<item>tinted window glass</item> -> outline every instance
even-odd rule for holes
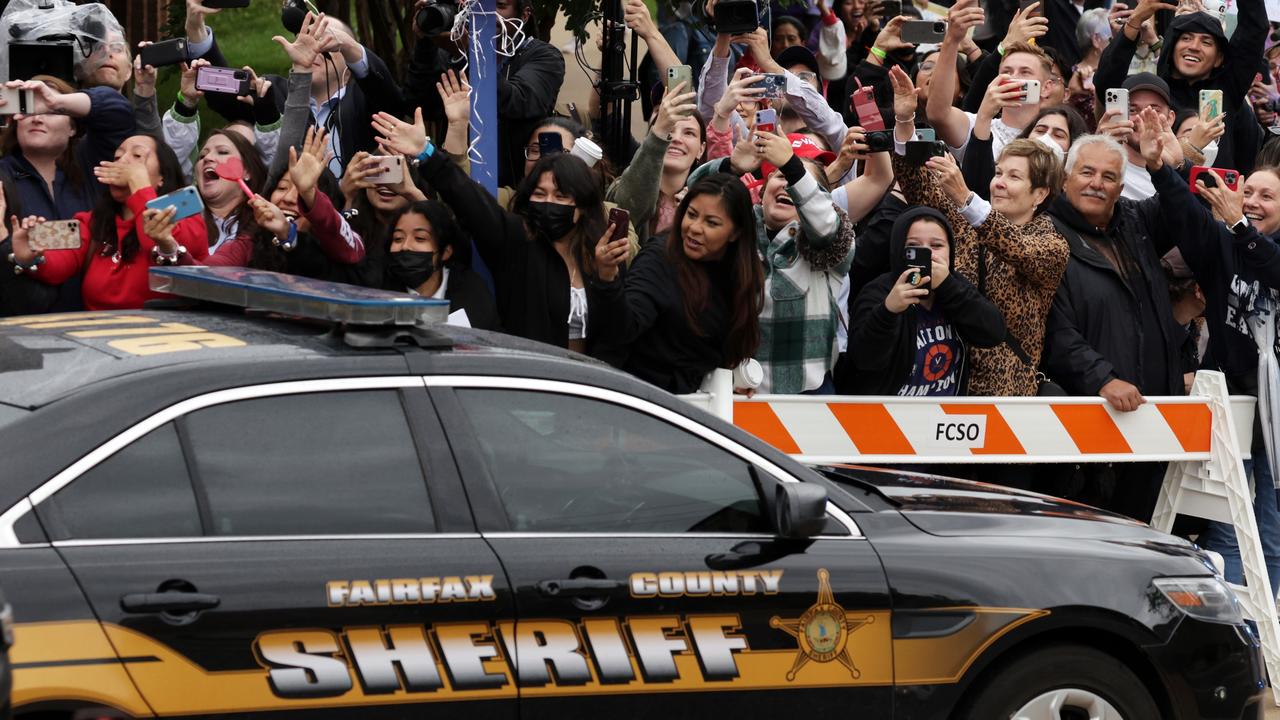
[[[202,532],[197,505],[176,431],[171,422],[156,429],[122,449],[85,473],[40,505],[40,513],[55,539],[88,539],[201,536]]]
[[[284,535],[405,533],[430,531],[433,526],[424,477],[398,394],[390,390],[293,395],[241,401],[193,412],[184,419],[197,480],[206,495],[214,535]]]
[[[645,414],[606,402],[549,393],[461,388],[456,392],[467,413],[514,530],[576,532],[770,532],[755,483],[746,462],[683,430]]]

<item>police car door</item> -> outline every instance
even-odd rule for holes
[[[517,595],[517,621],[499,626],[504,651],[517,668],[522,718],[573,717],[606,712],[611,717],[705,717],[726,712],[752,717],[815,712],[890,717],[892,681],[891,632],[886,580],[876,555],[851,522],[830,521],[825,536],[801,541],[775,538],[763,494],[775,492],[777,467],[677,414],[629,396],[583,385],[514,378],[450,378],[431,385],[483,533],[499,554]]]
[[[512,617],[512,600],[496,557],[475,531],[455,472],[419,377],[307,381],[237,389],[188,401],[132,428],[89,457],[89,466],[36,505],[36,511],[77,578],[146,702],[160,715],[244,714],[277,710],[335,708],[364,717],[404,717],[407,704],[483,699],[468,715],[485,718],[515,718],[515,690],[502,674],[489,670],[497,651],[492,619]]]

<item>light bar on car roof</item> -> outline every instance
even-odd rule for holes
[[[152,290],[188,298],[314,319],[363,325],[409,325],[446,322],[450,305],[448,301],[313,279],[269,271],[224,267],[179,266],[149,268],[149,285]]]

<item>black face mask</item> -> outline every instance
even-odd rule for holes
[[[387,270],[392,278],[405,287],[415,289],[428,280],[434,273],[436,268],[434,252],[426,251],[406,251],[391,252]]]
[[[551,241],[556,241],[568,234],[574,227],[575,206],[548,202],[530,201],[528,205],[528,209],[526,215],[530,225],[535,231]]]

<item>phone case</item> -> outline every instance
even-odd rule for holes
[[[777,116],[775,110],[767,107],[766,109],[757,111],[756,116],[756,131],[771,132],[776,129]]]
[[[400,184],[403,180],[403,169],[398,157],[392,156],[387,156],[379,160],[383,170],[378,174],[369,177],[374,184],[385,185]]]
[[[1031,79],[1021,80],[1024,90],[1024,94],[1022,103],[1027,105],[1034,104],[1039,104],[1041,97],[1041,83],[1037,80]]]
[[[81,238],[79,220],[65,220],[63,221],[48,221],[34,227],[30,232],[30,244],[39,250],[50,250],[77,249],[81,246]]]
[[[614,224],[615,228],[611,237],[611,241],[619,240],[627,236],[629,229],[629,212],[620,208],[614,208],[609,211],[608,216],[608,224]]]
[[[753,88],[763,88],[765,91],[762,97],[770,99],[777,99],[785,96],[786,86],[786,76],[783,74],[765,74],[764,78],[750,86]]]
[[[1221,90],[1201,90],[1199,93],[1199,113],[1201,117],[1207,120],[1222,115],[1223,93]]]
[[[23,90],[16,88],[9,88],[0,86],[0,97],[6,101],[4,105],[0,105],[0,115],[26,114],[34,110],[34,92],[30,90]]]
[[[684,93],[693,91],[692,82],[692,70],[690,66],[683,65],[668,68],[666,88],[669,93],[673,88],[681,82],[685,83]]]
[[[1233,169],[1219,168],[1213,168],[1202,166],[1193,166],[1188,177],[1189,188],[1193,194],[1200,194],[1196,181],[1204,175],[1209,174],[1215,176],[1218,180],[1217,184],[1226,187],[1234,192],[1238,190],[1240,177],[1239,172]]]
[[[867,132],[887,130],[883,117],[875,101],[873,88],[867,86],[858,89],[853,93],[852,100],[855,112],[859,119],[860,126]]]
[[[945,21],[932,21],[923,20],[919,21],[909,21],[902,24],[900,33],[902,41],[913,44],[924,44],[939,43],[945,38],[946,26]]]
[[[180,220],[200,214],[204,208],[201,198],[194,187],[188,186],[163,196],[158,197],[146,203],[146,207],[150,209],[163,210],[173,207],[177,210],[174,221]]]
[[[1105,90],[1105,110],[1109,112],[1113,111],[1117,112],[1117,119],[1122,120],[1129,120],[1129,95],[1128,90],[1117,88],[1113,88]]]
[[[179,64],[187,59],[187,48],[185,38],[178,38],[145,46],[139,49],[139,54],[142,64],[157,67]]]
[[[208,67],[200,67],[197,73],[196,84],[197,89],[206,92],[228,93],[238,95],[248,94],[248,79],[246,71],[228,68]]]

